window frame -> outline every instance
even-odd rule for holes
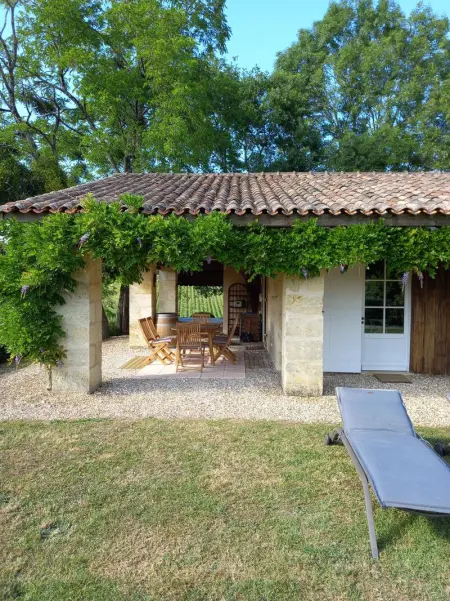
[[[405,334],[406,328],[406,293],[405,286],[403,286],[403,301],[402,305],[392,306],[386,304],[387,283],[393,282],[402,284],[402,278],[387,278],[387,262],[383,261],[383,279],[376,278],[368,279],[367,275],[371,271],[366,267],[365,271],[364,286],[364,330],[364,335],[386,335],[390,336],[395,335],[401,336]],[[382,305],[366,305],[366,284],[369,282],[381,282],[383,285],[383,294]],[[392,332],[386,331],[386,310],[390,309],[403,310],[403,328],[402,332]],[[367,324],[366,317],[366,309],[375,309],[382,310],[382,332],[374,332],[366,331]]]

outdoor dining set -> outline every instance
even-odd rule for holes
[[[148,363],[158,360],[166,365],[175,363],[176,371],[181,367],[185,366],[187,356],[192,366],[191,358],[198,356],[199,360],[198,367],[202,372],[205,366],[205,352],[209,353],[209,365],[214,366],[217,360],[221,357],[236,364],[237,359],[230,346],[238,325],[239,316],[236,317],[227,335],[220,333],[222,324],[212,320],[210,313],[194,313],[191,319],[177,322],[173,329],[174,335],[161,337],[151,317],[139,319],[139,324],[150,351]]]

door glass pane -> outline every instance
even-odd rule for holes
[[[382,307],[384,298],[384,283],[381,281],[368,281],[365,285],[365,305],[367,306]]]
[[[386,309],[385,334],[404,334],[404,309]]]
[[[365,308],[365,320],[364,329],[365,333],[383,333],[383,309],[373,308]]]
[[[366,267],[366,280],[384,280],[384,261],[381,261]]]
[[[386,282],[386,306],[395,307],[399,307],[404,306],[404,292],[403,287],[401,282]]]

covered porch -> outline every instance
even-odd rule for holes
[[[425,275],[424,281],[410,280],[404,284],[393,276],[386,276],[386,266],[373,266],[369,272],[364,266],[357,266],[343,273],[335,269],[314,278],[290,277],[281,273],[277,278],[261,278],[259,282],[249,284],[244,275],[227,266],[216,265],[194,276],[154,265],[147,269],[141,282],[130,287],[130,333],[128,344],[132,350],[146,353],[147,346],[138,325],[138,319],[151,316],[158,326],[158,314],[173,315],[173,326],[160,334],[170,335],[177,320],[190,318],[180,314],[178,305],[180,280],[186,286],[193,282],[212,282],[216,287],[221,280],[223,291],[223,317],[213,317],[226,336],[236,315],[241,316],[233,341],[237,362],[235,366],[222,358],[216,367],[208,363],[202,375],[189,360],[180,374],[175,374],[173,366],[164,366],[156,362],[143,369],[136,377],[176,377],[229,379],[245,377],[245,345],[242,336],[251,326],[240,326],[250,318],[258,325],[247,342],[253,341],[266,351],[274,368],[280,375],[284,394],[308,397],[322,396],[324,388],[324,372],[356,373],[378,371],[397,371],[448,375],[448,354],[442,354],[449,340],[448,303],[450,284],[450,271],[441,269],[433,279]],[[55,372],[55,389],[93,392],[101,383],[101,268],[98,261],[90,261],[78,275],[77,294],[68,296],[62,311],[67,333],[65,343],[68,353],[68,366]],[[237,285],[241,295],[236,303],[232,294]],[[442,316],[440,329],[436,329],[438,315]],[[394,300],[384,300],[390,295]]]
[[[178,286],[221,284],[223,293],[221,328],[226,337],[235,318],[242,318],[237,332],[261,341],[281,379],[284,394],[320,398],[324,389],[324,372],[360,372],[368,370],[397,370],[450,375],[450,325],[448,303],[450,286],[448,174],[269,174],[236,174],[124,174],[64,191],[0,206],[1,215],[21,221],[42,220],[42,227],[35,228],[47,252],[33,273],[28,257],[41,257],[32,243],[31,253],[6,253],[14,278],[14,286],[8,294],[11,326],[7,342],[19,362],[24,354],[54,370],[54,391],[93,392],[102,384],[102,269],[130,285],[130,348],[144,348],[137,320],[149,316],[161,331],[161,314],[190,319],[179,308]],[[39,332],[46,344],[46,326],[53,334],[49,350],[36,341],[36,323],[26,323],[26,339],[16,346],[15,340],[23,329],[13,326],[23,318],[22,306],[32,306],[34,317],[45,299],[47,303],[46,317]],[[59,250],[71,271],[53,263],[52,228],[59,232]],[[15,228],[15,235],[22,248],[28,244],[27,227]],[[48,217],[42,213],[76,213],[70,220]],[[19,257],[20,269],[13,268],[14,256]],[[410,232],[419,243],[410,244]],[[379,192],[389,188],[389,197]],[[164,333],[171,334],[173,322]],[[53,282],[47,274],[57,274]]]
[[[303,396],[321,396],[323,391],[323,302],[325,274],[313,279],[290,278],[282,274],[277,278],[257,278],[249,283],[244,274],[213,261],[205,262],[203,271],[192,274],[179,274],[169,269],[159,269],[155,265],[147,271],[142,282],[130,287],[130,347],[147,346],[138,325],[138,319],[151,314],[157,325],[159,312],[175,315],[184,318],[188,316],[179,315],[177,287],[181,285],[223,285],[223,333],[228,334],[236,317],[239,317],[239,326],[235,334],[235,344],[247,335],[247,342],[261,343],[277,371],[281,373],[282,386],[285,393]],[[239,352],[238,367],[227,366],[227,362],[223,361],[224,367],[211,368],[203,377],[213,377],[212,373],[237,374],[245,363],[244,354]],[[144,369],[143,373],[171,374],[171,369],[152,365]],[[160,335],[168,335],[168,331],[161,330]]]
[[[236,271],[233,267],[224,265],[213,259],[203,261],[202,271],[178,273],[170,268],[165,268],[154,264],[149,266],[143,275],[142,281],[130,286],[129,306],[130,347],[147,346],[139,327],[138,319],[151,316],[161,336],[171,335],[171,328],[178,319],[185,321],[191,319],[193,312],[208,312],[212,321],[221,325],[221,332],[226,335],[231,329],[236,318],[239,317],[236,334],[238,338],[244,333],[249,334],[246,341],[259,342],[263,341],[263,315],[262,280],[259,276],[250,281],[243,272]],[[186,298],[188,289],[201,291],[205,298],[203,302],[199,299],[189,302]],[[210,296],[214,296],[214,302],[209,303],[205,300]]]
[[[179,281],[185,286],[195,282],[218,284],[220,275],[223,288],[223,318],[216,318],[224,334],[228,335],[236,318],[239,325],[232,342],[237,361],[235,365],[222,357],[214,367],[209,360],[203,373],[198,372],[194,363],[189,370],[189,358],[185,369],[176,374],[173,366],[155,362],[136,373],[135,377],[176,377],[232,379],[245,377],[246,345],[256,344],[260,350],[265,349],[270,362],[281,375],[283,391],[288,395],[321,396],[323,391],[323,306],[324,276],[308,279],[281,275],[277,278],[259,278],[249,283],[244,275],[227,266],[216,265],[197,274],[178,274],[172,269],[151,265],[145,271],[141,282],[130,286],[130,332],[128,342],[130,349],[145,355],[147,344],[137,321],[145,317],[152,317],[162,336],[168,336],[178,320],[190,317],[179,314],[178,299]],[[85,269],[74,275],[78,283],[76,295],[66,295],[66,304],[61,308],[66,334],[67,363],[55,372],[54,387],[56,391],[93,392],[101,383],[101,261],[88,260]],[[168,328],[166,319],[161,327],[160,315],[173,315],[173,326]],[[254,361],[247,355],[247,366]],[[267,303],[268,294],[272,299]]]
[[[222,265],[217,261],[210,259],[205,261],[201,271],[191,273],[185,272],[178,273],[172,269],[162,268],[155,265],[149,267],[140,283],[131,286],[129,295],[130,321],[129,345],[131,349],[147,349],[148,343],[139,323],[139,319],[150,318],[155,325],[158,333],[162,337],[173,337],[169,346],[173,349],[176,345],[177,324],[187,324],[193,322],[193,316],[201,312],[208,328],[224,338],[228,337],[232,346],[231,352],[214,359],[217,349],[211,346],[214,332],[205,349],[205,369],[200,370],[200,360],[198,356],[188,354],[183,357],[183,364],[177,369],[175,363],[165,364],[157,360],[139,370],[136,377],[177,377],[229,379],[245,377],[245,343],[262,343],[261,277],[250,283],[243,273],[238,272],[231,267]],[[197,294],[190,294],[191,290]]]

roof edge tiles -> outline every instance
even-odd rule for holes
[[[38,215],[61,212],[74,213],[82,210],[81,201],[89,192],[100,202],[111,202],[120,200],[121,195],[128,192],[144,196],[143,213],[147,215],[188,214],[195,216],[219,211],[223,213],[241,216],[250,214],[274,216],[281,215],[319,216],[327,214],[333,217],[341,215],[349,216],[416,215],[450,215],[450,172],[374,172],[370,173],[352,172],[211,173],[207,174],[127,173],[115,174],[103,179],[17,201],[0,204],[0,213],[34,213]]]

